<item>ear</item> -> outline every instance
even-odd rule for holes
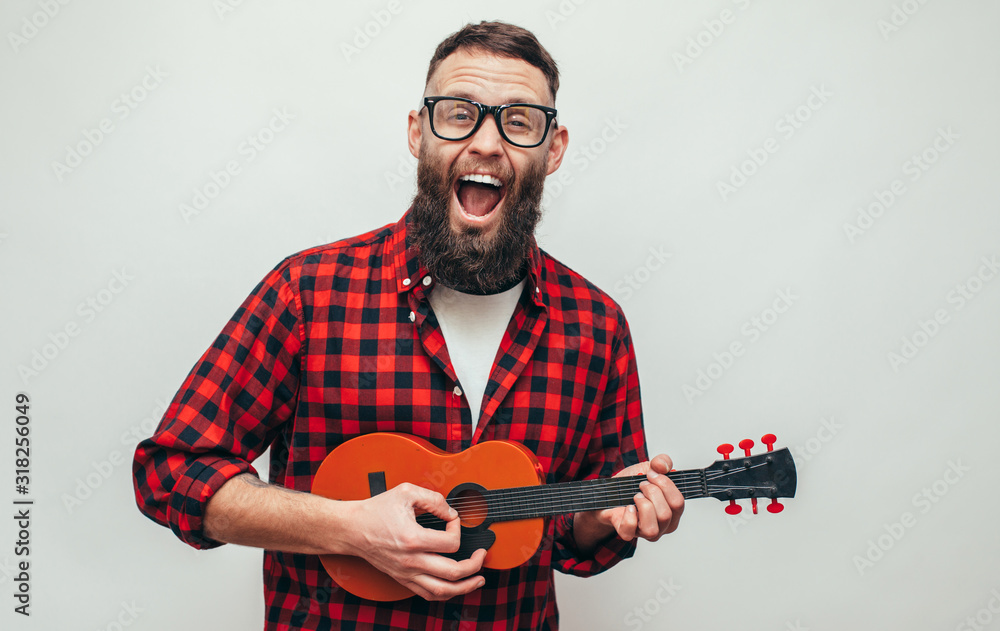
[[[547,153],[547,175],[551,174],[557,170],[561,164],[567,148],[568,142],[568,129],[564,126],[558,126],[550,132],[551,136]]]
[[[420,150],[423,132],[422,125],[422,119],[419,111],[413,110],[408,114],[407,133],[408,143],[409,149],[412,155],[419,160],[420,156]]]

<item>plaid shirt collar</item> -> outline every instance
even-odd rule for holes
[[[387,241],[386,251],[391,258],[397,291],[402,294],[413,290],[420,299],[425,298],[424,279],[429,277],[429,270],[419,261],[418,250],[407,243],[407,232],[412,210],[412,206],[393,227]],[[534,304],[544,310],[548,309],[549,297],[554,294],[549,284],[548,275],[542,264],[541,252],[533,236],[531,238],[531,252],[528,267],[527,286]]]

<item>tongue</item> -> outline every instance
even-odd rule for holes
[[[472,182],[460,182],[458,190],[458,198],[465,212],[473,216],[481,217],[489,214],[500,200],[500,193],[498,188],[491,185]]]

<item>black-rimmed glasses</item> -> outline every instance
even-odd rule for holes
[[[522,103],[514,103],[495,106],[488,106],[462,97],[424,97],[424,105],[428,108],[431,129],[435,136],[444,140],[455,141],[464,140],[474,135],[488,115],[492,115],[502,138],[514,146],[525,148],[537,147],[543,142],[557,113],[555,109],[539,105]]]

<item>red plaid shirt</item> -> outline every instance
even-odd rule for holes
[[[352,437],[378,431],[404,432],[422,437],[451,453],[489,439],[515,439],[537,455],[549,483],[612,475],[625,466],[647,459],[635,360],[625,317],[610,297],[536,247],[531,261],[527,282],[502,341],[483,400],[480,422],[474,425],[428,297],[435,285],[406,241],[406,216],[397,223],[358,237],[304,251],[285,259],[256,287],[185,380],[154,435],[137,446],[134,465],[135,492],[140,510],[197,549],[221,545],[203,534],[203,512],[211,495],[234,475],[254,471],[250,463],[270,447],[270,482],[308,493],[319,464],[333,448]],[[444,602],[429,602],[417,597],[390,603],[367,602],[337,587],[314,555],[264,551],[265,629],[556,629],[558,624],[552,569],[581,576],[599,573],[634,553],[634,545],[615,537],[582,559],[573,540],[572,515],[549,519],[543,544],[529,562],[507,571],[483,570],[487,585],[473,593]]]

